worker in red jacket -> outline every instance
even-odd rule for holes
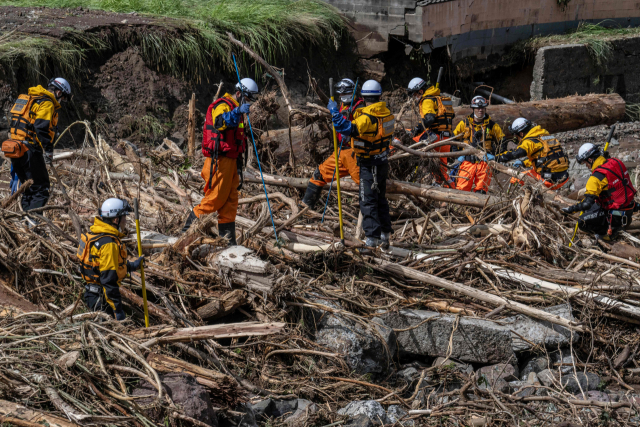
[[[574,212],[581,211],[578,222],[579,228],[584,231],[593,233],[604,240],[609,240],[618,231],[631,224],[633,212],[637,209],[634,198],[636,191],[631,181],[627,168],[621,160],[610,157],[598,146],[591,143],[582,144],[576,159],[578,163],[587,165],[592,172],[586,184],[586,191],[584,199],[578,204],[562,209],[563,213],[568,214]]]

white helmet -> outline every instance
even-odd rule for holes
[[[242,94],[250,100],[254,101],[259,91],[257,83],[251,78],[243,78],[240,82],[236,84],[235,89],[242,92]]]
[[[382,89],[380,83],[374,80],[367,80],[363,85],[361,91],[361,95],[367,97],[378,97],[382,95]]]
[[[413,78],[409,83],[408,88],[409,95],[410,94],[414,93],[425,88],[427,84],[422,78],[416,77],[417,78]]]
[[[578,153],[576,157],[576,161],[581,164],[585,162],[588,159],[597,155],[602,155],[601,148],[591,143],[584,143],[580,148]]]
[[[533,126],[533,123],[528,120],[528,119],[520,117],[520,118],[515,119],[511,125],[509,127],[509,131],[513,134],[517,134],[521,132],[525,132],[526,131]]]
[[[50,80],[48,84],[48,87],[54,87],[59,90],[63,92],[63,94],[68,98],[72,97],[71,96],[71,87],[67,80],[63,78],[59,77]]]
[[[115,218],[127,215],[133,211],[131,207],[128,202],[117,198],[109,198],[103,203],[99,213],[100,216],[104,218]]]

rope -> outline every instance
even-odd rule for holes
[[[339,166],[340,165],[336,164],[332,177],[332,178],[329,191],[325,202],[325,206],[323,212],[321,223],[323,223],[331,192],[333,183],[335,178],[336,170],[338,170]],[[350,111],[353,105],[354,100],[357,94],[357,87],[359,79],[360,78],[357,78],[356,83],[354,89],[353,95],[349,110]],[[338,160],[340,157],[341,149],[343,144],[341,143],[338,152]]]
[[[277,243],[279,241],[274,220],[265,183],[257,149],[251,124],[249,114],[246,115],[248,123],[252,141],[260,173],[267,204],[272,224],[274,231],[274,235]],[[237,64],[235,54],[232,54],[234,62],[237,77],[239,86],[242,86]]]

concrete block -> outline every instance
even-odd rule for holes
[[[513,331],[512,340],[514,351],[524,351],[532,348],[531,342],[537,345],[542,345],[550,348],[554,348],[568,346],[572,338],[570,330],[561,326],[553,324],[549,322],[533,319],[524,315],[519,315],[501,320],[507,328]],[[566,319],[573,320],[571,312],[571,307],[567,304],[563,304],[557,306],[549,307],[543,310],[552,314],[560,316]],[[573,342],[577,342],[579,335],[576,333],[573,334]]]
[[[417,310],[402,310],[396,313],[387,313],[381,316],[386,325],[394,329],[403,329],[415,326],[427,319],[432,319],[413,329],[396,334],[400,352],[405,355],[414,356],[446,356],[449,349],[449,340],[453,332],[452,346],[450,357],[466,362],[489,364],[515,362],[510,331],[506,328],[490,321],[478,319],[460,318],[455,332],[452,331],[457,319],[453,316],[441,315],[436,312]]]

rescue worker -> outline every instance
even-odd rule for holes
[[[505,136],[499,124],[493,121],[486,112],[488,101],[483,96],[475,96],[470,105],[472,114],[459,123],[454,131],[454,135],[463,134],[463,142],[473,147],[485,150],[487,154],[482,158],[472,155],[462,156],[457,159],[459,163],[458,176],[456,182],[456,189],[464,191],[472,191],[486,194],[491,181],[491,170],[486,162],[494,159],[496,154],[501,152]]]
[[[542,182],[548,188],[556,190],[565,185],[569,177],[568,171],[569,161],[558,140],[541,127],[524,118],[517,118],[508,129],[517,138],[518,146],[515,150],[504,152],[496,157],[497,162],[506,162],[527,157],[524,162],[520,160],[514,163],[514,167],[532,167],[526,174]],[[517,182],[524,183],[517,179],[513,179],[512,183]]]
[[[451,99],[440,95],[440,89],[433,86],[427,88],[427,83],[422,78],[416,77],[409,82],[408,89],[409,96],[417,100],[421,119],[419,124],[412,131],[412,136],[416,142],[429,140],[429,144],[437,142],[448,138],[452,136],[452,123],[455,116]],[[448,172],[446,167],[448,159],[445,157],[439,159],[442,164],[440,171],[440,176],[435,177],[437,182],[451,188],[455,188],[455,182],[449,178]],[[450,152],[451,148],[449,145],[434,149],[439,152]]]
[[[33,181],[30,187],[22,194],[21,203],[23,211],[27,211],[45,206],[50,196],[50,181],[46,166],[52,163],[55,138],[57,133],[58,115],[57,110],[61,108],[61,104],[67,102],[71,97],[71,87],[65,79],[59,77],[50,80],[46,89],[40,85],[28,89],[28,94],[19,96],[10,111],[10,132],[9,139],[2,144],[4,154],[11,159],[12,167],[20,182]],[[8,146],[14,147],[15,153],[7,153]]]
[[[317,168],[309,182],[304,196],[302,202],[311,209],[315,207],[321,196],[322,190],[325,185],[331,183],[335,178],[335,152],[331,152],[333,153]],[[346,77],[335,85],[335,89],[340,98],[340,103],[339,112],[349,121],[353,120],[355,111],[366,106],[364,99],[355,93],[355,83]],[[359,171],[354,150],[350,146],[350,138],[338,133],[339,165],[339,174],[340,178],[350,176],[357,185],[360,182]]]
[[[586,184],[585,198],[578,204],[562,209],[563,213],[568,214],[581,211],[578,222],[579,228],[584,231],[593,233],[598,237],[608,240],[621,229],[631,224],[633,211],[637,210],[634,198],[636,190],[632,184],[628,171],[623,162],[616,158],[610,157],[599,147],[591,143],[585,143],[580,148],[576,159],[579,164],[585,164],[592,172]]]
[[[93,311],[103,311],[119,320],[125,320],[125,315],[119,288],[122,280],[128,273],[139,270],[144,257],[140,257],[133,262],[127,261],[127,254],[125,245],[121,242],[121,238],[125,236],[127,217],[133,210],[126,201],[111,197],[104,202],[90,229],[90,233],[83,234],[78,249],[77,255],[81,262],[81,273],[83,278],[87,283],[85,287],[84,300],[87,307]]]
[[[235,95],[227,93],[222,97],[216,100],[210,105],[206,114],[203,134],[202,151],[206,159],[201,174],[206,183],[204,189],[204,199],[192,210],[181,232],[186,232],[195,219],[214,212],[218,212],[218,225],[219,235],[228,239],[230,245],[236,245],[236,232],[235,222],[238,204],[238,190],[242,189],[243,181],[242,170],[244,165],[243,154],[247,148],[247,140],[244,130],[244,116],[250,112],[250,102],[255,101],[259,91],[256,82],[249,78],[243,78],[235,87]]]
[[[380,84],[373,80],[367,80],[362,87],[361,94],[367,106],[355,111],[353,120],[348,120],[340,113],[337,102],[330,101],[328,106],[336,132],[340,133],[345,137],[351,137],[351,145],[355,153],[360,175],[359,193],[360,211],[363,216],[363,228],[366,238],[365,245],[372,247],[376,247],[380,245],[384,248],[388,247],[392,230],[388,202],[386,198],[386,182],[388,174],[388,160],[389,144],[394,130],[395,120],[385,102],[381,102],[382,89]]]

